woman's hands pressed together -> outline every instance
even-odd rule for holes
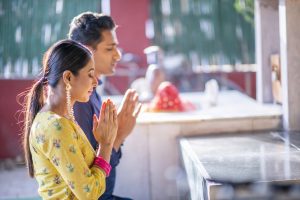
[[[118,126],[117,113],[116,108],[112,101],[109,98],[108,100],[103,102],[101,109],[99,118],[98,119],[96,115],[94,115],[93,120],[93,133],[96,140],[99,144],[101,149],[103,149],[99,153],[104,159],[109,161],[110,153],[114,143],[117,134]]]

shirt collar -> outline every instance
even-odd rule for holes
[[[102,83],[101,79],[98,79],[98,84],[99,86],[102,85],[103,81]]]

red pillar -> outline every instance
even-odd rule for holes
[[[117,33],[120,45],[123,49],[127,52],[133,53],[137,55],[141,58],[141,62],[138,64],[142,67],[145,67],[147,65],[145,56],[142,50],[150,45],[150,41],[146,38],[145,31],[145,24],[146,20],[150,18],[150,0],[110,0],[111,15],[115,21],[118,25]]]

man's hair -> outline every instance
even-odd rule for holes
[[[92,46],[95,50],[97,45],[97,44],[101,42],[102,40],[102,32],[108,30],[110,31],[115,29],[116,25],[111,17],[107,15],[96,13],[88,12],[84,12],[73,18],[73,19],[70,25],[70,29],[68,34],[68,38],[76,41],[84,45]]]

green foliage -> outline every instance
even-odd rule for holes
[[[254,0],[235,0],[234,7],[238,13],[239,13],[244,17],[245,21],[249,22],[253,27],[254,25]]]
[[[152,1],[151,14],[154,23],[155,35],[153,39],[153,43],[162,47],[167,55],[180,54],[184,53],[188,59],[191,54],[196,54],[201,65],[230,64],[242,63],[245,64],[250,64],[255,62],[255,50],[254,29],[253,25],[249,22],[253,21],[253,15],[247,15],[247,21],[235,8],[235,0],[161,0],[157,1]]]
[[[35,77],[41,68],[41,61],[44,53],[48,47],[58,40],[66,38],[68,31],[70,22],[73,17],[84,11],[100,12],[100,0],[94,0],[85,1],[79,0],[57,0],[53,1],[37,0],[0,0],[0,54],[0,76],[3,76],[8,70],[11,75],[7,77],[22,78]]]

